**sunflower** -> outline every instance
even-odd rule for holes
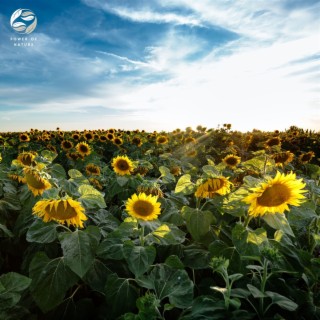
[[[187,151],[186,154],[187,157],[195,157],[197,155],[197,151],[193,149],[191,149]]]
[[[26,166],[31,166],[34,162],[34,158],[35,160],[36,155],[30,152],[23,152],[18,155],[17,160],[21,165]]]
[[[192,137],[188,136],[190,137],[186,137],[184,141],[186,144],[192,143],[196,143],[196,139]]]
[[[121,138],[117,137],[113,139],[113,144],[114,144],[118,146],[119,146],[123,144],[123,140]]]
[[[147,181],[146,181],[137,187],[137,192],[140,193],[144,193],[147,195],[158,196],[156,197],[163,198],[163,196],[164,196],[159,184],[153,182]]]
[[[72,136],[73,139],[75,140],[79,140],[80,139],[80,135],[78,133],[74,133]]]
[[[301,154],[299,157],[299,162],[303,164],[305,164],[311,161],[311,160],[315,155],[316,154],[312,151],[309,151],[309,152]]]
[[[168,139],[167,136],[161,135],[156,138],[156,143],[159,144],[166,144],[168,143]]]
[[[281,140],[280,137],[273,137],[269,139],[268,139],[265,144],[265,147],[269,148],[275,146],[279,146],[280,148],[281,144]]]
[[[18,181],[20,183],[24,183],[26,182],[24,177],[20,176],[17,174],[8,174],[8,178],[13,179],[11,180]]]
[[[142,141],[141,141],[140,137],[134,136],[136,137],[133,137],[131,142],[133,143],[131,144],[137,145],[135,146],[140,147],[142,145]]]
[[[28,134],[26,133],[21,133],[19,137],[20,141],[22,142],[26,142],[30,141],[30,138]]]
[[[94,139],[94,135],[90,132],[85,132],[83,135],[86,140],[89,141],[90,141]]]
[[[24,167],[24,181],[32,192],[34,196],[41,195],[42,195],[44,191],[51,188],[51,185],[48,180],[45,179],[41,177],[37,171],[32,169],[28,167]]]
[[[91,151],[91,149],[89,145],[85,142],[81,142],[77,144],[76,147],[77,152],[82,156],[86,156],[90,155]]]
[[[291,162],[292,162],[293,158],[294,158],[294,154],[289,151],[285,151],[287,152],[280,152],[273,155],[272,158],[274,159],[276,167],[277,166],[283,167],[282,166],[287,164]]]
[[[92,185],[98,189],[98,190],[102,190],[103,188],[103,187],[100,182],[100,181],[94,178],[89,178],[89,181],[91,184]]]
[[[100,135],[99,138],[100,142],[106,142],[108,140],[106,136],[104,135]]]
[[[229,168],[233,169],[236,168],[237,165],[241,162],[241,158],[235,155],[231,154],[227,155],[223,160],[222,158],[222,162],[226,164]]]
[[[44,222],[48,222],[52,220],[56,221],[62,224],[66,222],[68,226],[72,225],[76,227],[83,228],[83,221],[88,220],[84,212],[85,210],[82,206],[80,202],[68,198],[64,200],[48,199],[38,201],[34,206],[32,210],[34,214],[42,218]]]
[[[114,135],[112,133],[108,133],[107,135],[107,139],[110,141],[112,141],[114,139]]]
[[[157,196],[148,195],[148,196],[144,193],[140,193],[137,195],[138,194],[133,194],[131,198],[127,200],[126,206],[126,210],[131,216],[141,220],[148,221],[157,219],[157,218],[161,211],[160,207],[161,203],[157,202],[158,198]]]
[[[230,188],[233,184],[227,180],[229,179],[222,176],[215,178],[210,178],[205,182],[198,187],[194,195],[198,198],[212,198],[216,195],[225,195],[230,192]]]
[[[173,166],[171,167],[170,168],[170,173],[174,175],[174,176],[178,176],[181,175],[181,167],[177,166]]]
[[[61,146],[63,150],[67,151],[73,148],[73,143],[71,141],[67,140],[63,140],[61,143]]]
[[[112,160],[112,166],[115,172],[120,175],[125,175],[128,174],[129,176],[134,169],[134,167],[132,161],[126,156],[118,156]]]
[[[302,193],[307,192],[304,188],[306,184],[302,182],[302,179],[296,180],[296,174],[292,173],[292,172],[286,175],[279,172],[278,171],[274,179],[270,178],[265,182],[261,183],[258,187],[250,189],[254,192],[241,200],[250,205],[248,212],[250,215],[255,217],[270,213],[272,214],[279,213],[283,214],[285,211],[289,211],[289,205],[299,206],[305,197]]]
[[[86,166],[86,173],[89,175],[95,175],[99,176],[101,172],[99,166],[95,165],[91,163],[87,165]]]

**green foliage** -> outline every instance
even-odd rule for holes
[[[61,146],[61,137],[75,145],[84,139],[84,132],[80,133],[80,140],[73,140],[73,132],[51,132],[51,151],[47,150],[49,144],[42,140],[42,132],[30,132],[30,142],[19,143],[19,137],[16,133],[0,134],[0,152],[2,160],[0,167],[0,320],[67,319],[145,320],[262,319],[320,319],[320,237],[319,134],[292,128],[287,132],[279,132],[282,144],[268,148],[264,143],[275,134],[256,131],[244,134],[231,131],[226,124],[223,128],[208,130],[204,128],[166,133],[168,140],[166,144],[156,144],[157,133],[113,131],[124,143],[116,147],[112,141],[100,139],[108,133],[96,130],[93,140],[86,140],[91,150],[90,156],[79,155],[74,147],[66,152]],[[248,216],[248,204],[242,200],[268,179],[275,176],[278,171],[285,174],[292,171],[306,184],[303,203],[297,206],[289,204],[286,213],[269,213],[256,217]],[[54,215],[52,221],[46,222],[33,214],[33,206],[40,200],[74,199],[83,207],[86,218],[83,226],[68,224]],[[161,213],[156,220],[139,220],[130,216],[125,208],[127,200],[143,186],[148,194],[156,195],[161,207]],[[37,153],[30,166],[51,183],[51,188],[35,196],[24,181],[24,165],[17,158],[22,151]],[[200,182],[223,175],[232,184],[229,193],[222,196],[212,191],[208,199],[196,198],[194,194]],[[135,165],[134,171],[124,176],[117,175],[111,168],[112,158],[126,154]],[[275,154],[300,149],[290,163],[277,164]],[[222,160],[229,154],[237,155],[242,161],[234,168],[228,167]],[[65,212],[60,208],[56,214],[66,218],[74,218],[76,213],[69,207]],[[306,164],[299,160],[300,154],[311,151],[316,155]],[[89,173],[86,168],[90,163],[100,168],[100,173]],[[149,206],[140,203],[137,209],[148,215]],[[54,214],[46,206],[46,215]]]

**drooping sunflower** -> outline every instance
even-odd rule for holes
[[[285,151],[287,152],[280,152],[273,155],[272,158],[274,159],[275,163],[275,165],[281,167],[291,162],[292,162],[293,158],[294,158],[294,154],[289,151]]]
[[[83,228],[83,222],[88,219],[84,213],[85,209],[82,207],[81,203],[70,198],[62,200],[62,199],[57,200],[55,199],[46,199],[38,201],[34,206],[32,210],[34,214],[42,218],[44,222],[48,222],[52,220],[59,222],[61,224],[67,223],[68,226],[72,225],[76,227]]]
[[[299,157],[299,162],[303,164],[305,164],[311,161],[312,159],[315,155],[316,154],[312,151],[309,151],[309,152],[301,154]]]
[[[86,168],[86,173],[89,175],[95,175],[99,176],[101,172],[100,167],[94,164],[90,163],[86,165],[85,170]]]
[[[61,146],[63,150],[68,151],[73,148],[73,143],[71,141],[67,140],[63,140],[61,143]]]
[[[85,142],[81,142],[77,144],[76,147],[77,152],[82,156],[86,156],[90,155],[91,151],[91,149],[89,145]]]
[[[225,195],[230,192],[230,187],[231,189],[232,183],[226,177],[220,176],[221,177],[214,178],[210,178],[205,182],[198,187],[194,195],[198,198],[212,198],[216,195]]]
[[[158,197],[156,196],[148,195],[148,196],[144,193],[140,193],[137,195],[138,194],[133,194],[131,198],[127,200],[126,206],[126,210],[131,216],[141,220],[148,221],[157,219],[157,218],[161,211],[160,205],[161,205],[158,201],[157,203]]]
[[[249,205],[248,214],[254,217],[262,216],[269,213],[272,214],[279,213],[283,214],[285,211],[289,211],[288,205],[299,206],[306,197],[302,194],[308,191],[303,189],[306,184],[302,182],[302,179],[296,179],[296,174],[292,173],[292,172],[286,175],[278,171],[274,178],[270,178],[265,182],[261,183],[258,187],[250,189],[254,192],[241,200]]]
[[[112,165],[113,169],[117,174],[121,175],[125,175],[128,174],[129,176],[134,169],[134,166],[131,160],[126,156],[118,156],[112,160]]]
[[[236,168],[237,165],[241,162],[241,158],[235,155],[231,154],[227,155],[223,160],[222,158],[222,162],[226,164],[229,168],[233,169]]]
[[[42,195],[44,191],[50,189],[51,185],[49,181],[41,177],[37,171],[28,167],[24,167],[24,181],[33,194],[34,196],[41,195]]]
[[[17,160],[22,166],[31,166],[32,162],[33,163],[36,156],[36,154],[29,152],[23,152],[18,155]]]

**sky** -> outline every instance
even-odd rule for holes
[[[0,5],[0,132],[29,130],[33,128],[51,130],[59,127],[63,130],[105,129],[112,128],[131,130],[137,129],[167,131],[200,125],[215,129],[225,123],[232,123],[232,129],[245,132],[255,129],[266,131],[285,130],[292,126],[320,131],[320,0],[80,0],[56,1],[40,0],[1,0]],[[36,30],[29,34],[19,34],[11,27],[10,20],[13,13],[19,8],[31,10],[37,18]],[[27,25],[33,21],[26,20]]]

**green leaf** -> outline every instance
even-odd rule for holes
[[[295,311],[299,305],[294,302],[286,297],[275,292],[267,291],[266,290],[265,294],[272,299],[272,303],[275,304],[276,304],[283,309],[291,311]]]
[[[184,265],[181,261],[177,255],[171,255],[167,257],[165,261],[165,264],[174,269],[179,269],[183,270],[184,269]]]
[[[266,297],[266,294],[265,294],[259,290],[259,289],[252,285],[248,284],[247,283],[247,287],[252,295],[253,295],[254,298],[262,298]]]
[[[93,265],[92,263],[91,267],[85,275],[83,279],[85,283],[87,283],[91,288],[92,289],[99,292],[104,293],[104,290],[108,275],[112,273],[111,272],[104,264],[104,263],[96,259],[95,259]]]
[[[152,246],[144,247],[140,246],[136,246],[131,242],[126,242],[123,248],[124,254],[124,256],[128,264],[128,266],[131,272],[137,277],[138,277],[146,272],[154,261],[156,256],[156,249]]]
[[[42,311],[46,312],[53,309],[62,302],[68,289],[72,287],[78,280],[78,278],[65,264],[64,258],[61,257],[50,260],[44,252],[38,252],[31,261],[29,269],[30,276],[32,279],[30,290],[35,301]]]
[[[97,246],[96,239],[90,234],[80,230],[77,230],[73,232],[64,232],[59,234],[59,238],[63,252],[65,263],[68,267],[80,277],[82,278],[85,274],[90,268],[94,260],[95,253]]]
[[[59,179],[65,179],[66,177],[66,173],[62,165],[58,164],[54,164],[50,169],[50,171],[49,171],[52,177]]]
[[[161,178],[164,184],[168,184],[174,182],[175,182],[175,177],[170,173],[170,169],[164,166],[160,166],[159,169],[159,170],[161,174]]]
[[[262,219],[272,228],[278,230],[280,230],[289,235],[293,237],[295,237],[295,236],[285,215],[286,214],[275,213],[277,214],[266,214],[262,216]]]
[[[220,174],[219,171],[220,170],[216,170],[218,169],[214,167],[216,166],[210,165],[206,165],[202,167],[203,172],[210,177],[215,177]]]
[[[0,237],[13,237],[13,234],[5,225],[1,224],[0,225]]]
[[[193,296],[193,282],[189,278],[187,273],[185,270],[175,269],[163,264],[159,264],[154,267],[149,275],[140,277],[137,281],[139,285],[146,288],[154,291],[158,299],[161,300],[165,299],[167,297],[169,298],[169,302],[179,308],[186,308],[190,306],[192,302]]]
[[[128,177],[124,176],[117,176],[116,179],[117,182],[120,187],[123,187],[128,183],[129,179]]]
[[[49,222],[45,223],[40,219],[36,219],[32,225],[30,227],[27,232],[26,236],[26,240],[29,242],[46,243],[50,243],[56,240],[57,238],[57,233],[56,229],[58,225],[57,224],[56,222]]]
[[[15,272],[9,272],[0,276],[0,310],[8,309],[16,305],[19,301],[21,297],[21,293],[31,285],[31,279]]]
[[[124,278],[120,278],[114,273],[110,275],[109,274],[105,288],[105,293],[107,301],[109,306],[108,313],[110,312],[111,319],[116,319],[119,315],[124,313],[130,311],[134,310],[136,306],[136,300],[138,296],[137,290],[130,284],[129,279]]]
[[[193,245],[189,245],[191,246],[184,247],[183,250],[183,256],[182,260],[184,265],[190,268],[195,269],[207,269],[210,261],[210,254],[207,250],[197,247],[199,246]]]
[[[95,194],[87,194],[85,195],[84,195],[79,198],[78,199],[86,209],[102,209],[106,207],[106,204],[104,199],[102,195],[100,193],[99,195]]]
[[[182,208],[182,214],[186,221],[187,228],[190,233],[196,242],[197,241],[201,241],[201,240],[210,230],[211,225],[214,221],[215,220],[213,215],[212,212],[208,211],[202,211],[185,206],[185,207]]]
[[[90,185],[90,184],[87,178],[84,177],[82,173],[78,170],[74,169],[70,169],[68,172],[68,174],[70,177],[69,181],[74,182],[77,184],[81,185],[82,184],[86,184]]]
[[[54,152],[48,150],[44,150],[41,152],[41,156],[47,160],[47,161],[51,162],[56,158],[58,154]]]
[[[111,259],[117,260],[121,260],[124,258],[123,249],[123,240],[119,238],[107,238],[101,242],[97,250],[97,255],[102,258],[106,260]]]
[[[175,188],[175,193],[181,193],[185,195],[190,195],[190,194],[194,193],[195,185],[192,181],[191,183],[191,175],[187,174],[184,174],[186,175],[181,176],[178,181]]]
[[[162,224],[159,226],[152,232],[145,236],[145,241],[147,244],[151,244],[156,243],[154,244],[169,245],[179,244],[185,241],[185,233],[178,228],[177,226],[171,224],[165,223],[167,224]]]

